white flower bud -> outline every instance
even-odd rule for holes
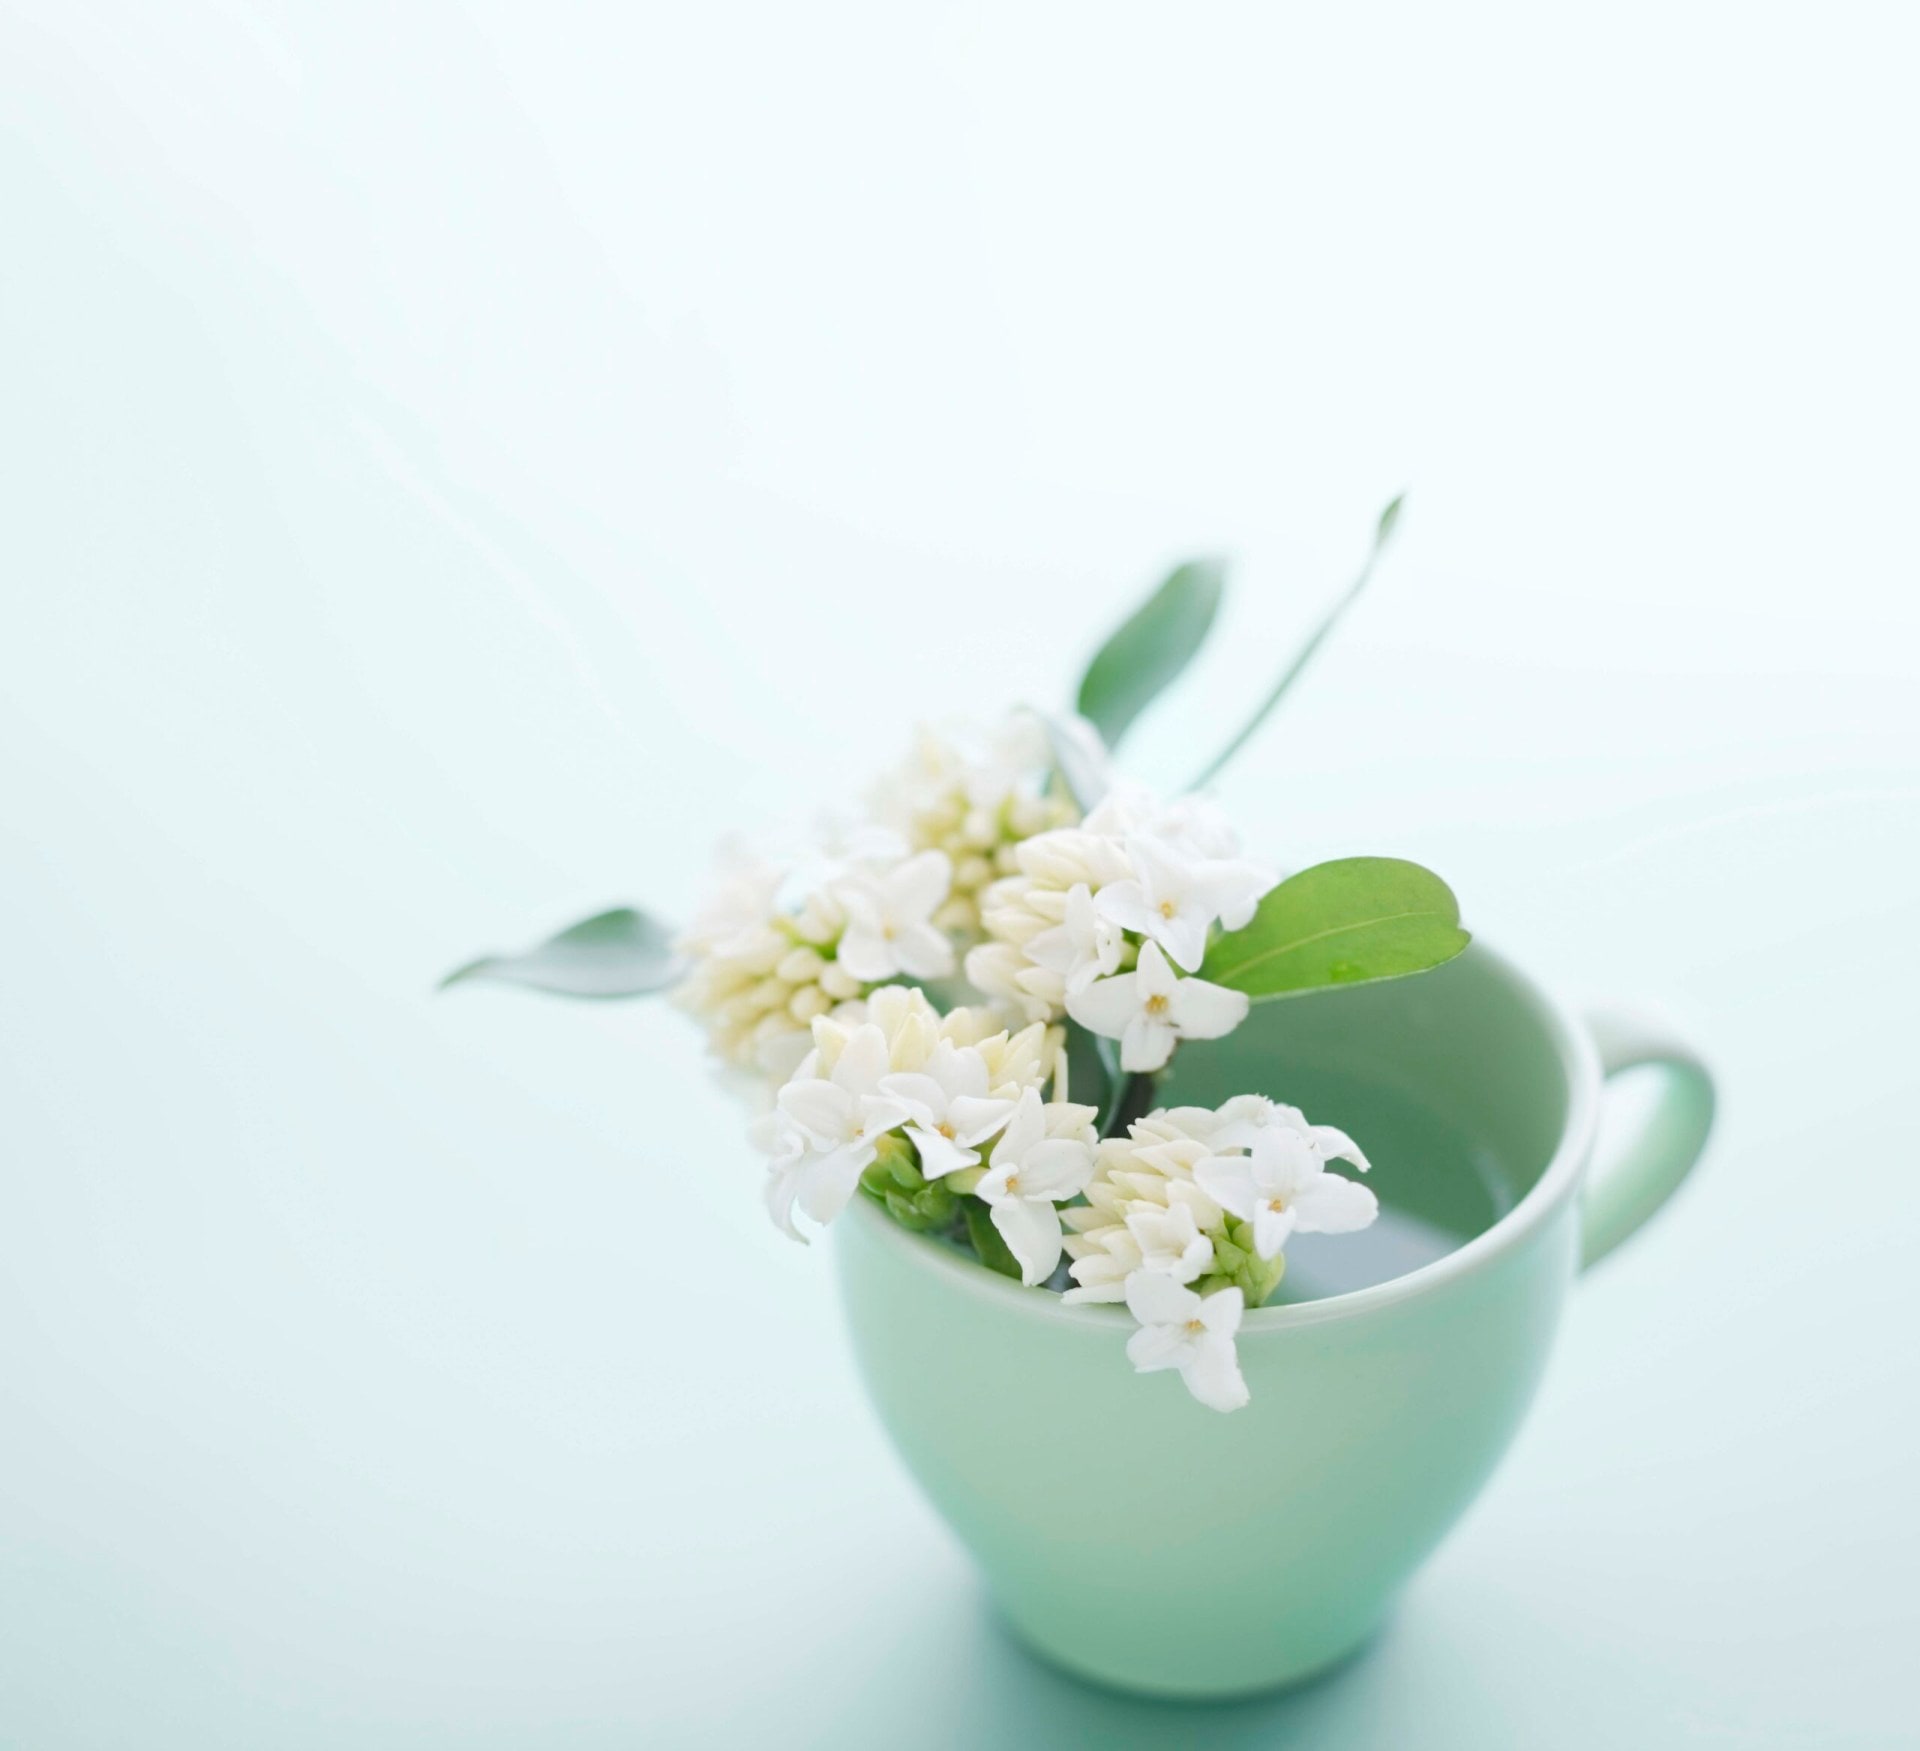
[[[820,974],[818,984],[831,998],[842,999],[857,997],[861,989],[861,983],[839,966],[837,962],[825,964]]]
[[[817,980],[826,963],[823,957],[813,947],[801,946],[790,951],[780,962],[776,970],[779,977],[794,985],[809,984]]]

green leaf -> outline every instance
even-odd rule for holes
[[[1402,493],[1389,502],[1377,519],[1373,542],[1362,570],[1291,659],[1284,671],[1248,720],[1213,760],[1194,779],[1188,788],[1196,790],[1211,782],[1276,708],[1370,580],[1395,531],[1406,495]]]
[[[1021,1266],[992,1222],[989,1207],[980,1199],[968,1195],[960,1201],[969,1237],[980,1261],[990,1269],[1019,1281],[1022,1277]]]
[[[1247,927],[1215,939],[1201,968],[1201,977],[1261,1000],[1423,972],[1453,958],[1467,946],[1470,935],[1460,927],[1457,901],[1445,882],[1422,866],[1398,859],[1360,857],[1319,864],[1292,877],[1267,893]]]
[[[1086,669],[1077,694],[1077,710],[1097,727],[1110,748],[1117,747],[1132,722],[1186,667],[1203,642],[1215,618],[1224,587],[1225,567],[1219,560],[1202,559],[1177,567],[1147,601],[1110,636]]]
[[[649,995],[675,982],[683,970],[671,949],[671,932],[659,922],[632,908],[617,908],[583,920],[532,949],[519,954],[483,956],[457,969],[441,980],[440,990],[471,981],[506,983],[573,998],[612,999]]]

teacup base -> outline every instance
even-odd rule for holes
[[[994,1599],[995,1610],[1010,1636],[1034,1657],[1078,1681],[1123,1694],[1169,1701],[1225,1702],[1269,1696],[1307,1686],[1366,1653],[1383,1628],[1387,1612],[1376,1607],[1355,1618],[1320,1617],[1308,1625],[1292,1625],[1269,1636],[1234,1636],[1233,1645],[1171,1650],[1165,1659],[1143,1658],[1138,1647],[1117,1654],[1104,1624],[1096,1619],[1034,1621],[1005,1599]]]

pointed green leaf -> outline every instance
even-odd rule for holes
[[[1269,892],[1246,928],[1218,937],[1208,951],[1200,976],[1258,1000],[1419,973],[1450,960],[1467,946],[1469,934],[1460,927],[1457,901],[1445,882],[1422,866],[1398,859],[1360,857],[1324,863],[1298,873]]]
[[[1277,707],[1370,580],[1395,531],[1406,496],[1403,492],[1388,503],[1377,518],[1373,543],[1361,571],[1298,650],[1250,718],[1211,762],[1194,779],[1188,788],[1196,790],[1211,782]]]
[[[619,908],[587,918],[522,954],[484,956],[452,972],[441,981],[441,990],[468,981],[496,981],[579,999],[614,999],[649,995],[675,982],[683,970],[671,948],[671,932],[656,920],[633,908]]]
[[[1109,637],[1087,668],[1077,694],[1077,710],[1098,728],[1109,747],[1117,747],[1132,722],[1184,669],[1203,643],[1216,615],[1224,587],[1225,569],[1222,561],[1205,559],[1188,562],[1174,570],[1151,597]]]

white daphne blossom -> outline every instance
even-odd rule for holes
[[[1025,1090],[1003,1135],[993,1146],[989,1169],[976,1185],[975,1194],[988,1204],[993,1223],[1021,1267],[1024,1284],[1041,1284],[1052,1274],[1062,1254],[1062,1229],[1058,1205],[1078,1195],[1091,1177],[1094,1165],[1092,1109],[1063,1103],[1043,1104],[1034,1089]]]
[[[947,896],[950,871],[944,853],[908,854],[897,834],[865,827],[847,836],[835,857],[817,860],[802,874],[734,856],[726,863],[715,896],[675,944],[690,966],[673,1001],[705,1023],[716,1057],[778,1086],[809,1049],[811,1023],[819,1016],[847,1017],[849,1005],[871,985],[898,977],[939,978],[954,971],[952,940],[933,923]],[[796,903],[785,898],[796,887],[803,895]]]
[[[1364,1169],[1367,1163],[1350,1137],[1334,1127],[1310,1124],[1296,1108],[1246,1094],[1213,1109],[1186,1107],[1158,1111],[1132,1124],[1127,1137],[1102,1140],[1083,1203],[1062,1211],[1073,1286],[1062,1298],[1071,1302],[1125,1302],[1143,1325],[1128,1350],[1141,1368],[1179,1367],[1196,1399],[1225,1411],[1245,1402],[1231,1340],[1246,1301],[1258,1306],[1281,1277],[1283,1244],[1293,1232],[1345,1233],[1367,1226],[1377,1216],[1377,1202],[1363,1185],[1326,1172],[1325,1162],[1342,1158]]]
[[[1135,971],[1102,979],[1065,999],[1069,1015],[1094,1033],[1121,1041],[1121,1067],[1128,1072],[1153,1072],[1165,1066],[1178,1039],[1218,1039],[1236,1028],[1248,1013],[1249,999],[1242,993],[1195,978],[1181,978],[1171,967],[1156,941],[1143,944]]]
[[[943,978],[954,970],[953,942],[932,921],[950,888],[951,867],[945,852],[930,850],[883,868],[860,868],[829,888],[849,920],[835,951],[839,967],[861,983],[879,983],[904,975],[925,979]]]
[[[1368,1227],[1378,1215],[1378,1200],[1366,1186],[1324,1170],[1327,1157],[1344,1158],[1365,1170],[1368,1164],[1349,1138],[1330,1127],[1314,1127],[1282,1120],[1261,1125],[1254,1131],[1247,1155],[1211,1156],[1196,1168],[1197,1183],[1223,1208],[1251,1224],[1255,1250],[1261,1259],[1274,1259],[1293,1232],[1346,1233]],[[1296,1109],[1275,1107],[1275,1111],[1299,1119]]]
[[[1075,1287],[1065,1292],[1066,1301],[1121,1301],[1127,1278],[1150,1264],[1143,1233],[1157,1267],[1165,1272],[1174,1254],[1160,1243],[1185,1233],[1186,1221],[1168,1213],[1183,1208],[1195,1232],[1209,1239],[1203,1270],[1212,1262],[1211,1235],[1223,1232],[1225,1213],[1197,1181],[1194,1169],[1211,1156],[1202,1134],[1219,1122],[1207,1109],[1182,1108],[1154,1113],[1132,1125],[1128,1136],[1103,1139],[1097,1146],[1095,1175],[1086,1188],[1087,1203],[1067,1209],[1065,1246]],[[1193,1275],[1176,1275],[1176,1280],[1191,1281]]]
[[[782,1231],[802,1240],[794,1210],[824,1224],[842,1211],[864,1172],[885,1149],[910,1150],[928,1179],[970,1168],[977,1174],[981,1147],[1004,1129],[1024,1096],[1037,1096],[1061,1055],[1059,1031],[1038,1023],[1010,1034],[991,1010],[963,1007],[942,1015],[918,989],[888,985],[845,1007],[844,1017],[815,1019],[812,1048],[777,1095],[774,1111],[756,1124],[752,1137],[769,1158],[767,1206]],[[1091,1150],[1093,1109],[1055,1102],[1045,1108],[1048,1138],[1073,1135]]]
[[[790,1209],[796,1198],[802,1211],[815,1221],[827,1223],[842,1210],[863,1171],[877,1156],[879,1139],[909,1117],[905,1104],[880,1088],[890,1069],[888,1042],[880,1027],[868,1022],[850,1031],[829,1068],[816,1064],[806,1065],[780,1090],[775,1110],[786,1126],[775,1129],[775,1171],[790,1174],[793,1191],[776,1205],[776,1219],[791,1232]],[[805,1147],[792,1148],[796,1130]]]
[[[1026,958],[1038,967],[1059,975],[1064,997],[1070,997],[1085,989],[1093,980],[1117,971],[1125,945],[1121,924],[1101,915],[1087,883],[1078,881],[1068,890],[1062,922],[1029,938],[1025,945]]]
[[[1259,866],[1243,861],[1185,857],[1150,837],[1140,836],[1127,841],[1127,852],[1133,875],[1103,888],[1094,904],[1102,917],[1156,941],[1176,964],[1190,972],[1197,971],[1206,952],[1209,931],[1215,922],[1231,916],[1246,922],[1263,894],[1275,884],[1273,876]]]
[[[1238,1363],[1234,1339],[1242,1318],[1244,1298],[1239,1287],[1225,1287],[1203,1296],[1163,1274],[1145,1271],[1137,1273],[1127,1283],[1126,1301],[1139,1326],[1127,1344],[1127,1355],[1139,1373],[1177,1368],[1192,1396],[1208,1408],[1227,1413],[1245,1405],[1250,1397]]]
[[[922,726],[908,761],[876,785],[871,801],[877,819],[897,832],[913,851],[940,850],[950,859],[953,880],[934,922],[964,941],[977,939],[980,927],[980,895],[993,881],[1015,872],[1014,852],[1021,841],[1076,821],[1079,812],[1053,777],[1053,759],[1044,722],[1032,711],[1013,711],[989,729],[960,724],[938,730]]]
[[[891,1074],[881,1084],[887,1093],[902,1102],[911,1117],[906,1134],[915,1145],[924,1175],[930,1179],[979,1164],[979,1146],[1001,1130],[1015,1111],[1013,1100],[989,1096],[989,1074],[985,1056],[974,1047],[959,1047],[943,1037],[922,1071]]]
[[[1017,873],[995,883],[982,896],[981,921],[988,939],[967,954],[966,975],[982,992],[1030,1019],[1056,1019],[1063,1011],[1085,1022],[1076,1002],[1128,973],[1150,946],[1190,973],[1201,966],[1213,928],[1243,928],[1278,876],[1265,866],[1240,857],[1237,837],[1211,802],[1192,796],[1166,806],[1138,789],[1112,791],[1079,826],[1039,834],[1013,848]],[[1166,999],[1136,1031],[1133,1068],[1159,1068],[1180,1032],[1204,1039],[1206,991],[1191,997],[1192,1025],[1167,1034],[1157,1025],[1173,1002],[1171,988],[1147,993]],[[1122,1038],[1128,1016],[1110,1029],[1084,1024]],[[1116,1004],[1120,993],[1111,992],[1095,1003]],[[1238,1024],[1236,1014],[1219,1031]]]
[[[1207,1271],[1215,1261],[1212,1240],[1200,1230],[1191,1198],[1174,1193],[1165,1208],[1143,1203],[1126,1216],[1126,1228],[1139,1253],[1139,1269],[1170,1277],[1178,1283],[1190,1283]]]

